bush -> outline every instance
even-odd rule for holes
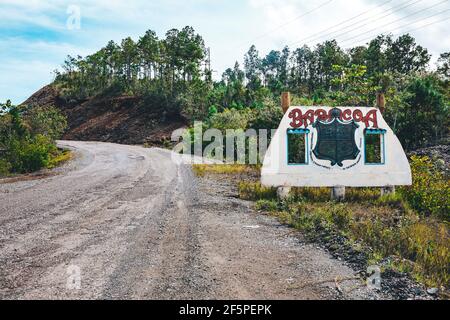
[[[56,153],[56,146],[54,140],[60,136],[67,125],[65,117],[56,109],[52,107],[43,107],[29,108],[25,106],[13,106],[9,101],[5,104],[1,104],[1,108],[4,112],[0,115],[0,149],[3,149],[0,160],[0,174],[5,175],[9,172],[18,173],[26,173],[38,170],[49,166],[52,155]]]
[[[400,188],[400,191],[411,207],[416,210],[423,216],[428,216],[432,215],[450,222],[450,185],[449,180],[444,177],[442,173],[435,169],[431,161],[428,157],[423,157],[411,156],[411,167],[413,179],[413,183],[412,186]]]
[[[270,212],[274,212],[278,210],[279,209],[278,202],[275,200],[270,200],[262,199],[257,201],[255,206],[257,210],[267,211]]]
[[[235,109],[226,109],[221,113],[217,113],[212,115],[210,119],[210,128],[214,128],[223,131],[227,129],[239,129],[246,130],[252,116],[250,109],[237,110]]]
[[[413,266],[413,273],[418,275],[419,280],[433,284],[439,284],[447,286],[450,284],[450,253],[448,229],[444,224],[440,223],[433,224],[429,223],[420,222],[405,228],[405,238],[407,241],[407,246],[404,255],[417,262]]]
[[[351,220],[351,213],[347,206],[344,204],[329,202],[319,206],[310,205],[312,204],[299,203],[293,206],[290,210],[295,218],[294,223],[297,228],[310,231],[318,228],[333,229],[337,228],[341,232],[345,233],[347,230]]]
[[[51,152],[55,152],[56,148],[49,138],[39,134],[32,138],[25,140],[13,140],[10,145],[8,156],[12,165],[11,170],[12,172],[21,173],[26,173],[35,171],[48,166]]]
[[[45,136],[52,140],[59,138],[67,127],[67,122],[66,117],[61,114],[56,108],[51,106],[45,107],[39,107],[33,108],[26,113],[25,120],[28,124],[32,135],[40,134]]]
[[[277,129],[281,120],[283,116],[283,113],[281,108],[274,100],[269,98],[264,98],[263,102],[261,107],[253,110],[253,116],[250,122],[250,127],[254,129],[266,129],[268,130]]]
[[[273,200],[259,200],[256,204],[257,209],[268,211],[283,223],[305,232],[309,236],[315,237],[320,231],[326,230],[325,240],[336,235],[344,236],[356,248],[358,244],[370,249],[369,258],[375,259],[377,264],[381,258],[389,257],[392,262],[392,267],[409,272],[418,280],[432,286],[439,285],[449,286],[450,277],[450,256],[448,227],[444,224],[428,219],[420,219],[416,216],[407,212],[395,212],[388,206],[366,203],[362,205],[351,203],[292,202],[286,205],[280,204]]]
[[[5,159],[1,159],[0,157],[0,177],[8,175],[11,169],[11,164],[7,161]]]

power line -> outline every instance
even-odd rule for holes
[[[324,32],[346,23],[355,19],[373,10],[381,7],[388,3],[392,2],[392,0],[387,0],[389,1],[384,2],[381,4],[363,12],[346,20],[331,26],[318,32],[307,37],[303,38],[292,44],[293,45],[316,36],[317,35],[324,33]]]
[[[444,13],[450,11],[450,9],[446,9],[448,10],[441,11],[433,14],[426,17],[417,19],[418,20],[413,21],[401,26],[402,27],[397,27],[395,30],[414,24],[418,22],[426,20],[433,17]],[[344,43],[359,37],[363,35],[367,34],[380,28],[374,28],[370,30],[352,37],[342,40],[341,43]],[[390,24],[397,22],[395,21],[391,23]]]
[[[402,5],[391,8],[384,12],[382,12],[374,16],[373,19],[367,20],[362,20],[355,23],[349,26],[340,29],[335,31],[328,34],[324,37],[324,36],[317,37],[308,41],[310,43],[321,38],[335,38],[364,27],[376,21],[378,21],[392,15],[393,14],[398,11],[406,8],[416,4],[417,3],[422,1],[424,0],[411,0],[404,3]],[[344,30],[351,26],[355,26],[354,25],[358,25],[353,28],[344,32],[332,36],[332,34],[336,33],[336,32]],[[380,17],[376,17],[379,15],[388,12],[391,11],[390,13],[385,14]],[[360,23],[363,22],[363,24],[359,25]]]
[[[280,25],[273,29],[262,34],[251,40],[250,39],[250,43],[265,37],[270,34],[282,28],[287,25],[304,17],[307,15],[312,13],[325,6],[336,0],[329,0],[314,8],[309,11],[304,13],[285,23]],[[244,45],[244,43],[242,44],[237,46],[236,48],[238,48]],[[388,2],[393,1],[391,0]]]
[[[446,0],[442,1],[433,5],[423,9],[424,10],[417,11],[413,13],[396,20],[390,22],[382,26],[384,27],[405,19],[420,13],[422,13],[439,5],[443,3],[448,1],[449,0]],[[360,35],[353,36],[349,38],[342,40],[342,42],[343,42],[354,39],[362,35],[366,34],[375,30],[380,29],[377,27],[363,33],[358,34]],[[443,13],[444,12],[442,12],[432,15],[433,16]],[[426,19],[430,17],[425,18]],[[418,21],[413,22],[414,23]]]
[[[450,16],[443,19],[432,22],[422,26],[410,29],[406,31],[400,32],[394,35],[397,35],[411,32],[412,31],[422,29],[429,26],[445,21],[450,19]]]
[[[428,26],[448,20],[450,17],[446,17],[446,18],[432,22],[423,26],[416,27],[408,30],[406,31],[401,31],[393,35],[405,34],[418,29],[424,28]],[[397,30],[403,28],[412,24],[426,20],[430,18],[446,12],[450,11],[450,9],[448,9],[443,11],[415,21],[411,23],[409,23],[395,29],[393,30]],[[372,35],[371,36],[361,39],[360,39],[356,41],[357,43],[371,39],[372,39],[377,36],[373,35]],[[388,31],[376,34],[378,35],[392,32],[392,30]],[[347,42],[352,39],[348,39],[341,42],[339,43],[341,44]],[[365,33],[358,35],[360,36],[364,34],[366,34]]]

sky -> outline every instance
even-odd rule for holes
[[[433,56],[432,67],[440,53],[450,50],[450,0],[253,0],[116,0],[80,1],[0,0],[0,102],[10,99],[15,105],[21,103],[36,91],[54,79],[53,70],[60,68],[67,55],[84,56],[95,52],[111,40],[118,42],[129,36],[136,40],[151,28],[162,38],[167,30],[191,25],[204,38],[206,46],[210,48],[214,77],[218,80],[225,69],[234,65],[235,61],[242,62],[245,52],[254,43],[262,56],[273,49],[280,50],[287,45],[292,49],[307,44],[311,46],[323,41],[335,38],[344,49],[363,44],[378,34],[389,32],[396,36],[409,31],[419,44],[427,48]]]

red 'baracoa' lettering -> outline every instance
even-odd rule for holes
[[[315,122],[315,117],[321,121],[329,121],[331,118],[331,114],[332,108],[327,112],[323,109],[309,110],[303,115],[301,109],[296,108],[290,111],[288,116],[292,119],[290,126],[293,128],[298,128],[303,125],[307,127]],[[371,123],[373,128],[378,128],[377,117],[377,110],[373,109],[367,112],[365,117],[360,109],[355,109],[352,114],[351,109],[346,109],[341,112],[340,120],[345,121],[351,121],[352,119],[356,122],[363,122],[366,127],[370,127]]]
[[[305,129],[308,125],[308,121],[311,126],[314,122],[314,110],[308,110],[303,117],[303,118]]]
[[[341,115],[342,119],[342,120],[346,121],[350,121],[352,118],[352,113],[350,109],[347,109],[343,111]]]
[[[364,118],[364,122],[366,127],[369,127],[369,122],[372,122],[372,127],[374,128],[378,128],[377,117],[377,110],[374,109],[374,110],[369,111]]]
[[[363,120],[363,115],[361,110],[357,109],[353,111],[353,119],[357,122],[359,122]]]
[[[320,121],[326,121],[328,118],[328,113],[323,109],[319,109],[315,111],[315,115],[317,116]]]
[[[292,121],[289,125],[293,128],[297,128],[301,127],[303,122],[302,119],[302,114],[301,110],[296,108],[291,111],[288,116],[292,119]]]

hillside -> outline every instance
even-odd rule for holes
[[[153,145],[159,145],[170,138],[172,131],[186,125],[186,120],[177,115],[168,115],[157,108],[147,109],[142,98],[130,96],[123,96],[108,98],[95,98],[78,101],[72,100],[67,102],[59,96],[58,91],[51,85],[47,85],[36,92],[23,103],[32,107],[38,106],[55,105],[68,119],[68,129],[62,138],[70,140],[113,142],[127,144],[140,144],[147,143]]]

